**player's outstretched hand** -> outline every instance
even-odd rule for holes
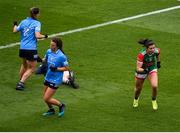
[[[148,74],[148,70],[144,69],[144,71],[137,71],[136,69],[136,73],[139,74]]]
[[[158,69],[162,67],[161,66],[160,61],[157,62],[157,67]]]
[[[45,33],[44,38],[48,38],[48,35],[46,34]]]
[[[18,24],[17,21],[14,21],[13,24],[15,26],[19,25]]]

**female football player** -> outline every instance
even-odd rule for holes
[[[44,87],[44,93],[43,98],[49,109],[46,113],[43,113],[44,116],[55,114],[55,109],[54,111],[53,105],[57,106],[59,107],[59,111],[58,116],[60,117],[64,115],[64,109],[65,105],[61,102],[58,100],[54,98],[52,98],[56,91],[59,85],[62,84],[63,76],[63,72],[69,70],[67,59],[62,49],[62,44],[63,46],[61,39],[57,38],[52,38],[50,45],[50,49],[47,50],[45,57],[45,59],[47,63],[47,72],[45,76]]]
[[[150,83],[152,90],[152,106],[154,110],[156,110],[158,109],[158,105],[156,100],[157,98],[158,79],[157,68],[158,70],[161,66],[160,65],[160,49],[158,48],[156,48],[155,43],[151,40],[147,39],[143,39],[137,42],[145,47],[139,54],[138,53],[136,65],[135,82],[135,94],[134,98],[133,107],[138,107],[138,102],[139,98],[143,85],[144,82],[146,78],[147,77]]]
[[[47,38],[48,37],[47,35],[43,35],[40,33],[41,29],[41,24],[37,19],[40,13],[40,12],[39,8],[35,7],[34,7],[30,9],[30,17],[27,18],[21,21],[19,25],[18,25],[16,21],[14,22],[13,31],[14,33],[19,32],[21,33],[21,40],[20,45],[19,56],[22,60],[22,64],[21,65],[19,74],[20,76],[20,80],[17,84],[16,86],[16,90],[24,90],[24,84],[27,79],[31,76],[35,69],[37,62],[38,55],[37,54],[37,39]]]

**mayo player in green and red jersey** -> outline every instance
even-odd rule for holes
[[[155,43],[151,40],[147,39],[143,39],[137,42],[145,47],[145,48],[138,54],[136,66],[135,81],[136,79],[135,88],[135,94],[134,98],[133,107],[138,107],[138,102],[139,98],[143,85],[144,82],[146,78],[147,77],[150,83],[152,90],[152,106],[154,110],[156,110],[158,109],[158,105],[156,100],[157,96],[158,81],[158,77],[157,70],[161,67],[160,64],[160,49],[155,47]]]

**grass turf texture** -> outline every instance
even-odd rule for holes
[[[15,91],[14,87],[18,79],[18,73],[20,61],[18,57],[18,47],[4,49],[0,51],[0,69],[1,73],[0,80],[1,87],[0,96],[0,131],[180,131],[179,125],[180,123],[179,116],[180,106],[178,102],[180,92],[178,83],[180,75],[177,71],[180,69],[179,62],[180,55],[179,53],[180,49],[178,45],[180,41],[179,36],[180,32],[176,29],[180,28],[178,24],[180,11],[177,10],[146,17],[126,22],[63,36],[64,45],[64,49],[69,58],[70,65],[77,75],[77,81],[80,85],[80,89],[76,90],[71,89],[65,86],[61,86],[54,97],[62,100],[67,106],[65,116],[59,119],[56,115],[51,117],[46,118],[41,115],[47,109],[42,100],[42,87],[43,77],[33,75],[26,85],[28,89],[23,92]],[[130,0],[124,1],[111,1],[106,0],[100,1],[86,1],[41,1],[34,2],[21,0],[17,2],[11,1],[4,1],[0,3],[1,7],[0,11],[6,11],[7,6],[11,9],[17,8],[12,11],[9,10],[2,15],[6,23],[1,23],[2,30],[0,32],[3,39],[1,39],[1,45],[16,41],[18,41],[18,35],[13,35],[10,31],[14,17],[20,19],[25,18],[27,9],[31,6],[39,6],[42,10],[41,17],[43,33],[54,33],[91,25],[117,19],[172,6],[178,5],[177,1],[159,0],[158,2],[154,0],[149,0],[145,1],[141,0],[134,1]],[[139,103],[139,109],[132,109],[134,82],[134,73],[136,58],[137,54],[141,48],[136,42],[138,38],[148,37],[153,38],[161,49],[161,53],[162,67],[159,72],[159,92],[158,96],[159,110],[155,112],[152,111],[151,100],[151,90],[147,81],[145,83]],[[42,57],[49,45],[49,40],[39,41],[39,53]]]

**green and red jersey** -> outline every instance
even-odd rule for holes
[[[147,69],[149,72],[155,69],[157,69],[157,62],[158,56],[160,53],[160,49],[159,48],[155,48],[154,52],[150,55],[148,53],[147,55],[146,49],[143,49],[138,55],[137,60],[141,62],[143,62],[143,68]]]

